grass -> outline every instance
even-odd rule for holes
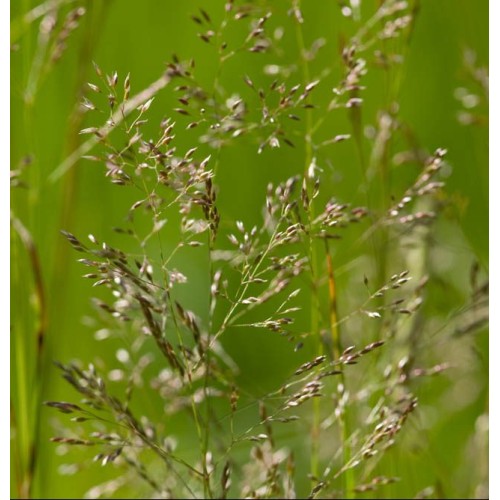
[[[43,471],[54,470],[54,450],[63,458],[59,473],[86,475],[80,487],[86,497],[235,498],[442,498],[487,496],[487,463],[473,459],[484,452],[487,387],[484,340],[488,314],[487,270],[463,239],[453,211],[458,209],[447,188],[452,165],[442,144],[422,146],[398,103],[404,85],[407,55],[423,4],[389,0],[334,8],[339,23],[350,23],[335,51],[323,55],[331,34],[315,33],[306,5],[294,0],[285,9],[264,2],[215,4],[190,14],[197,50],[173,56],[148,80],[141,72],[108,70],[96,57],[96,27],[114,14],[111,5],[60,2],[24,12],[13,24],[14,43],[25,43],[39,28],[31,59],[25,55],[21,101],[30,138],[28,154],[45,132],[37,112],[44,107],[43,85],[71,55],[72,41],[80,49],[62,158],[42,179],[39,158],[21,162],[13,171],[12,244],[15,258],[12,286],[20,303],[12,308],[19,320],[14,327],[11,428],[14,432],[12,490],[17,498],[58,496]],[[61,232],[76,253],[90,287],[64,290],[64,284],[75,279],[60,238],[51,249],[36,227],[53,189],[61,195],[60,211],[48,227]],[[82,353],[67,332],[80,330],[72,313],[92,296],[92,310],[84,319],[98,343]],[[465,127],[481,127],[484,122],[477,96],[462,89],[459,96],[469,115],[457,115]],[[83,201],[74,201],[83,169],[89,168],[98,198],[82,191],[94,216],[82,219]],[[485,72],[470,55],[465,63],[470,84],[485,89]],[[440,429],[455,418],[467,429],[462,436],[440,435]],[[68,389],[54,383],[53,357]],[[442,445],[456,451],[454,460],[433,451]],[[141,60],[141,68],[161,67],[163,60]],[[251,153],[251,175],[242,168]],[[464,247],[458,258],[450,248]]]

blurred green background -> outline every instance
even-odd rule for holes
[[[30,494],[40,498],[81,497],[94,484],[114,477],[116,470],[87,464],[76,474],[63,465],[87,454],[73,450],[70,456],[59,456],[49,439],[54,433],[55,412],[38,404],[44,400],[76,401],[76,396],[51,362],[78,359],[88,362],[100,358],[113,367],[119,342],[95,342],[93,332],[101,327],[89,299],[97,292],[81,276],[85,271],[59,231],[63,228],[83,238],[89,233],[121,248],[129,243],[111,229],[120,225],[133,198],[128,191],[105,181],[103,165],[82,160],[54,182],[49,176],[80,143],[79,129],[100,124],[104,118],[78,115],[75,111],[84,82],[96,82],[92,60],[107,73],[117,71],[121,80],[130,72],[133,94],[157,79],[174,53],[181,59],[196,59],[196,78],[210,86],[216,72],[217,53],[197,37],[198,27],[190,18],[201,6],[217,21],[223,16],[223,2],[215,0],[173,2],[166,0],[102,0],[46,2],[58,7],[59,23],[70,9],[83,5],[87,11],[69,38],[64,56],[46,71],[38,63],[43,56],[43,28],[36,1],[18,0],[11,2],[11,170],[18,171],[21,184],[12,190],[11,204],[15,222],[11,237],[11,405],[12,411],[11,496],[19,497],[36,435],[36,466]],[[378,110],[386,106],[386,78],[399,78],[399,118],[409,125],[418,144],[429,152],[444,146],[450,168],[446,191],[451,204],[432,235],[439,244],[432,257],[435,282],[429,292],[428,314],[444,322],[450,313],[465,305],[470,294],[469,269],[476,260],[485,275],[488,269],[488,134],[485,99],[469,111],[481,116],[479,123],[465,124],[460,90],[482,95],[464,61],[464,54],[475,53],[477,68],[488,64],[488,2],[484,0],[423,0],[415,3],[416,20],[408,47],[401,43],[405,58],[396,76],[371,66],[364,82],[363,125],[374,125]],[[461,339],[457,371],[419,393],[423,413],[432,413],[425,443],[413,443],[401,458],[395,452],[388,466],[393,474],[405,477],[405,486],[396,485],[386,494],[408,496],[431,484],[439,484],[447,496],[474,497],[484,477],[487,444],[476,442],[488,405],[488,353],[487,328],[482,328],[469,338]],[[260,221],[267,183],[280,181],[303,171],[304,145],[298,139],[294,149],[285,146],[258,154],[256,142],[243,139],[224,150],[218,167],[219,205],[225,221],[243,220],[248,227]],[[284,350],[283,341],[256,330],[236,331],[225,339],[225,347],[240,367],[241,384],[254,394],[275,387],[294,366],[311,356],[312,348],[298,354]],[[343,16],[338,1],[303,1],[305,46],[322,37],[326,42],[310,69],[313,79],[328,67],[337,81],[342,77],[338,45],[356,32],[356,22]],[[363,205],[359,162],[353,140],[323,152],[331,165],[328,188],[340,200]],[[222,69],[221,86],[247,97],[249,90],[241,78],[246,73],[259,85],[271,81],[262,71],[263,65],[276,63],[276,54],[246,54],[231,61]],[[334,252],[339,272],[339,301],[347,304],[353,280],[358,284],[371,269],[357,268],[352,255],[362,258],[366,249],[354,248],[355,237],[343,241]],[[196,283],[184,293],[194,311],[205,308],[208,282],[202,278],[203,258],[186,258],[176,264]],[[273,27],[284,26],[282,59],[290,64],[297,60],[297,43],[287,10],[291,4],[284,0],[271,3]],[[158,94],[149,114],[150,123],[156,124],[176,106],[176,95],[168,88]],[[352,131],[344,112],[332,116],[319,134],[327,138]],[[391,193],[398,197],[416,174],[395,166],[392,175]],[[331,85],[318,85],[313,102],[329,102]],[[362,21],[372,14],[379,2],[360,0]],[[178,146],[188,149],[197,135],[193,132],[179,135]],[[42,330],[46,342],[40,359],[37,353],[37,334]],[[455,405],[457,394],[463,395],[463,405]],[[123,496],[134,496],[134,491],[122,490]],[[37,291],[37,282],[42,284],[44,296]]]

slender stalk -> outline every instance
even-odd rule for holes
[[[17,396],[11,400],[13,402],[11,415],[15,430],[18,435],[14,454],[16,461],[19,465],[17,469],[17,493],[22,498],[30,498],[32,493],[33,473],[33,424],[31,419],[33,408],[33,397],[33,380],[30,380],[30,371],[29,367],[34,361],[29,357],[32,351],[30,347],[31,327],[28,319],[18,322],[15,331],[13,346],[16,363],[15,381]],[[14,263],[13,284],[18,293],[24,307],[29,304],[26,298],[32,293],[22,275],[21,256],[24,251],[28,251],[28,257],[33,267],[33,258],[30,259],[30,253],[28,243],[33,241],[31,236],[20,220],[11,216],[11,222],[15,230],[11,234]],[[25,150],[31,155],[35,149],[35,139],[33,123],[33,107],[26,97],[27,92],[25,88],[24,92],[23,119],[23,128],[25,132]],[[26,77],[26,88],[30,79],[32,63],[31,59],[32,31],[28,30],[25,40],[26,50],[23,50],[22,67],[23,73]],[[38,190],[32,189],[29,193],[26,213],[15,215],[22,217],[31,226],[36,214],[36,205],[38,201]],[[30,184],[37,186],[39,178],[38,169],[29,169]],[[31,5],[31,1],[23,0],[23,12],[29,12]],[[23,210],[21,205],[18,210]],[[26,318],[31,317],[26,313]]]
[[[206,425],[204,431],[204,437],[202,445],[202,459],[203,475],[204,493],[206,498],[213,498],[210,483],[210,477],[207,464],[207,455],[209,450],[210,436],[210,421],[211,417],[210,406],[210,397],[208,393],[208,386],[210,374],[210,356],[211,352],[210,345],[210,338],[208,338],[208,343],[207,350],[205,354],[205,371],[203,383],[204,399],[206,407],[206,414],[205,419]],[[208,235],[208,243],[209,275],[209,288],[214,281],[214,272],[213,261],[211,257],[214,247],[215,236],[212,228],[209,228]],[[210,292],[209,307],[209,315],[213,308],[212,307],[213,296]],[[212,323],[212,319],[210,318],[210,326]],[[209,328],[209,333],[211,329]]]
[[[340,324],[338,313],[336,285],[333,262],[327,241],[325,238],[325,250],[327,261],[327,266],[329,290],[329,312],[330,328],[333,346],[332,347],[334,359],[339,359],[342,351],[341,342]],[[348,419],[348,406],[343,406],[339,416],[340,438],[342,446],[343,466],[349,462],[351,458],[350,449],[348,443],[349,436]],[[345,498],[353,498],[353,492],[355,483],[354,478],[354,473],[352,469],[347,469],[343,476],[344,484],[344,494]],[[342,364],[338,367],[341,371],[342,390],[338,392],[341,399],[346,391],[346,379]]]
[[[16,463],[16,490],[20,498],[30,498],[31,483],[27,469],[31,438],[30,413],[31,415],[29,374],[28,365],[28,358],[29,352],[27,342],[27,329],[19,320],[13,334],[12,340],[16,370],[12,377],[15,381],[16,395],[11,400],[11,416],[12,428],[16,433],[15,447],[13,453]],[[12,274],[12,283],[19,292],[19,296],[23,293],[26,286],[25,281],[21,275],[20,265],[16,265]],[[21,262],[21,242],[12,235],[12,257],[17,262]]]
[[[44,350],[45,339],[48,325],[48,319],[46,302],[45,297],[45,287],[42,275],[41,264],[37,248],[30,233],[17,218],[13,217],[11,219],[14,228],[22,242],[28,254],[29,260],[33,274],[34,287],[34,294],[36,298],[36,307],[38,318],[38,324],[36,330],[35,367],[34,399],[33,418],[35,427],[32,441],[29,446],[29,454],[26,475],[26,495],[30,497],[32,493],[32,485],[37,465],[39,436],[41,419],[40,413],[41,407],[41,393],[43,389],[42,380],[43,382]]]
[[[311,296],[310,329],[311,333],[317,340],[317,355],[323,355],[323,344],[319,327],[320,321],[320,309],[318,283],[318,255],[311,232],[312,221],[315,219],[314,206],[314,202],[309,204],[308,215],[309,232],[308,243],[308,254],[310,265],[311,274],[312,292]],[[320,424],[321,414],[319,398],[315,398],[313,405],[313,423],[311,433],[311,473],[313,477],[317,477],[319,472],[319,458]],[[312,109],[306,108],[306,119],[304,145],[305,149],[304,164],[304,179],[307,178],[309,169],[313,160],[312,153],[312,134],[313,130]],[[311,81],[309,67],[305,53],[306,50],[301,22],[297,18],[296,25],[296,36],[302,68],[303,84],[306,85]],[[300,10],[300,0],[296,4],[296,8]]]

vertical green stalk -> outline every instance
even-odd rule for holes
[[[206,409],[204,436],[202,447],[202,460],[203,476],[204,492],[205,498],[213,498],[210,486],[210,478],[207,465],[207,455],[209,447],[210,437],[210,420],[211,416],[210,407],[210,398],[208,392],[208,386],[210,367],[210,335],[207,339],[207,348],[205,354],[204,352],[205,363],[204,386],[203,386]],[[211,257],[212,255],[214,240],[215,236],[211,227],[209,226],[208,237],[209,278],[209,316],[212,309],[213,296],[210,288],[214,278],[213,261]],[[209,320],[210,325],[213,323],[211,317]],[[209,327],[209,334],[211,330]]]
[[[332,337],[333,355],[333,359],[339,359],[342,351],[341,342],[341,336],[337,302],[337,298],[336,285],[333,262],[327,241],[325,238],[325,250],[327,261],[327,266],[329,290],[329,315],[330,329]],[[347,408],[343,408],[343,411],[339,414],[340,438],[342,449],[342,454],[343,466],[350,462],[351,456],[348,444],[349,433]],[[354,472],[352,468],[346,470],[343,475],[344,487],[344,497],[349,499],[354,497]],[[343,366],[339,364],[339,369],[343,372],[340,374],[343,389],[339,396],[342,397],[346,389],[346,381]]]
[[[22,498],[30,498],[32,494],[34,472],[36,465],[36,431],[39,415],[40,383],[41,349],[37,348],[36,341],[42,331],[40,347],[43,343],[46,323],[46,313],[39,266],[38,254],[29,231],[17,216],[23,219],[28,227],[36,227],[36,210],[39,197],[38,189],[40,176],[39,168],[28,168],[28,189],[26,203],[17,204],[16,208],[21,213],[12,215],[11,247],[14,254],[14,271],[12,284],[19,302],[26,308],[25,315],[13,322],[11,334],[16,365],[14,380],[16,394],[11,399],[11,421],[16,434],[15,446],[12,453],[17,465],[16,483],[17,495]],[[33,103],[27,99],[27,83],[23,95],[23,130],[25,134],[23,140],[24,154],[33,155],[35,148],[35,136],[33,132]],[[29,26],[23,39],[22,62],[23,79],[29,82],[32,65],[32,33]],[[34,279],[31,285],[23,274],[23,264],[26,258]],[[29,12],[31,8],[31,0],[24,0],[22,12]],[[35,297],[36,303],[32,307],[28,297]]]
[[[29,318],[27,313],[13,322],[11,330],[11,349],[15,362],[15,372],[11,371],[11,432],[15,432],[15,438],[11,452],[11,455],[17,464],[15,477],[16,483],[15,492],[19,498],[29,497],[25,487],[26,483],[25,478],[28,459],[31,429],[29,418],[30,412],[29,397],[30,387],[27,366],[29,362],[27,341],[30,329],[27,325]],[[11,263],[13,264],[11,278],[11,288],[13,295],[18,302],[17,315],[22,307],[26,305],[26,298],[30,292],[24,290],[27,286],[22,274],[22,267],[21,244],[18,237],[11,230]],[[24,130],[28,129],[29,115],[26,103],[25,102],[23,115],[24,121]],[[30,50],[24,49],[23,70],[26,75],[28,69],[27,57]],[[24,1],[25,11],[29,6],[29,2]],[[26,42],[29,47],[30,40],[28,36]]]
[[[19,498],[29,498],[29,483],[26,478],[31,436],[31,432],[29,416],[31,413],[29,371],[27,366],[29,353],[27,342],[27,337],[31,330],[25,326],[29,319],[28,313],[18,320],[16,326],[12,329],[11,338],[16,370],[12,374],[12,390],[15,386],[15,395],[11,394],[11,416],[12,428],[16,435],[13,445],[12,455],[17,464],[16,471],[16,493]],[[16,292],[16,298],[19,302],[17,308],[18,314],[20,308],[26,304],[21,298],[28,296],[27,285],[21,274],[21,243],[16,235],[12,232],[11,239],[12,259],[17,264],[13,266],[12,281],[12,287]]]
[[[207,466],[207,454],[209,450],[210,438],[210,425],[211,417],[210,398],[208,392],[208,386],[210,371],[210,357],[211,343],[210,334],[213,328],[213,324],[214,302],[215,298],[211,288],[214,281],[214,263],[212,257],[216,236],[217,228],[218,220],[209,219],[208,240],[209,286],[208,319],[208,334],[206,351],[204,354],[205,361],[204,392],[204,398],[206,407],[205,428],[205,432],[202,447],[202,462],[203,472],[204,494],[206,498],[213,498],[210,483],[210,477]],[[217,218],[218,214],[215,207],[216,197],[212,183],[207,181],[207,195],[213,204],[210,208],[210,217]],[[217,170],[220,158],[220,145],[217,150],[217,154],[214,169],[214,175]],[[216,90],[214,83],[214,94]]]
[[[18,362],[21,361],[21,369],[23,373],[18,375],[21,382],[21,389],[24,388],[22,398],[27,398],[26,390],[28,385],[32,385],[31,396],[31,407],[30,412],[33,416],[33,422],[32,435],[25,444],[28,451],[26,469],[22,483],[23,494],[21,496],[31,497],[34,478],[38,460],[39,435],[41,419],[40,411],[41,407],[41,392],[43,388],[42,379],[42,372],[44,364],[44,346],[48,322],[44,283],[42,277],[41,264],[37,248],[30,233],[16,217],[12,216],[11,223],[26,251],[33,276],[33,295],[37,301],[34,306],[37,319],[37,324],[35,330],[34,369],[33,373],[34,378],[31,384],[23,378],[28,374],[24,356],[28,351],[21,336],[22,342],[16,351]],[[30,429],[28,423],[26,430]],[[23,419],[28,417],[23,415]]]
[[[319,327],[320,311],[318,284],[318,252],[310,232],[309,237],[309,253],[312,282],[311,311],[311,333],[317,337],[317,354],[322,356],[324,349]],[[338,323],[337,297],[333,264],[326,239],[325,246],[329,279],[329,317],[330,327],[333,343],[333,355],[337,360],[341,354],[341,346],[340,331]],[[319,467],[319,446],[321,413],[320,412],[320,401],[317,397],[314,402],[314,408],[311,453],[311,474],[318,479]],[[313,131],[312,112],[308,107],[306,111],[305,158],[305,178],[312,161],[312,135]],[[347,464],[350,459],[350,452],[347,443],[349,433],[347,423],[347,417],[344,410],[339,419],[340,431],[340,437],[343,453],[343,465]],[[297,22],[297,40],[301,58],[304,84],[310,83],[310,72],[304,52],[305,48],[302,30],[299,22]],[[362,168],[364,173],[364,159],[361,141],[361,120],[359,116],[353,120],[353,129]],[[349,468],[343,476],[344,480],[344,494],[347,498],[351,498],[354,485],[353,471]],[[312,202],[308,209],[309,230],[314,219],[314,206]],[[342,382],[345,391],[345,381],[344,374],[342,374]]]
[[[310,329],[311,334],[317,338],[317,352],[318,356],[323,354],[323,343],[321,337],[319,326],[320,315],[320,309],[318,287],[318,258],[317,251],[311,234],[312,222],[314,219],[314,204],[310,202],[308,212],[309,233],[308,242],[308,254],[310,265],[311,274],[312,292],[311,296]],[[311,434],[311,473],[314,477],[318,477],[319,469],[319,452],[320,420],[321,418],[319,398],[315,398],[313,405],[313,424]],[[312,132],[313,128],[312,117],[312,110],[308,107],[305,112],[306,116],[305,134],[304,143],[305,149],[304,172],[304,179],[306,179],[308,171],[312,161]],[[296,23],[296,35],[299,52],[299,56],[302,63],[303,84],[306,85],[311,82],[309,68],[305,54],[305,46],[301,23],[297,18]],[[296,8],[300,10],[300,0],[297,0]]]

